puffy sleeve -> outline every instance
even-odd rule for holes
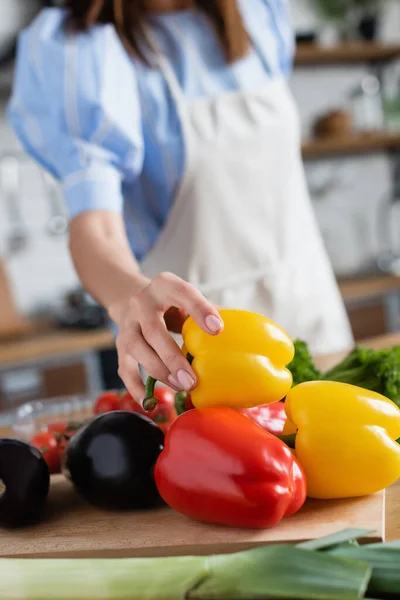
[[[143,162],[143,142],[140,105],[134,65],[127,55],[114,29],[110,26],[100,26],[85,34],[76,35],[66,33],[64,28],[65,12],[59,9],[48,9],[43,11],[30,27],[22,33],[19,40],[16,71],[12,96],[8,108],[8,115],[13,129],[27,151],[46,169],[60,180],[71,219],[84,211],[100,209],[121,212],[123,205],[122,182],[136,179],[140,174]]]

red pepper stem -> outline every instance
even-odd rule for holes
[[[290,448],[295,449],[295,442],[297,434],[293,434],[285,435],[281,434],[283,435],[279,435],[275,436],[277,437],[282,441]]]
[[[143,408],[147,413],[155,409],[159,401],[154,395],[155,387],[157,380],[149,375],[146,382],[145,393],[145,398],[143,402]]]

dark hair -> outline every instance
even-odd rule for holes
[[[113,24],[126,48],[129,53],[139,58],[148,64],[149,62],[146,50],[151,50],[146,34],[145,19],[150,14],[145,5],[145,0],[64,0],[64,4],[69,11],[68,24],[74,31],[86,31],[92,26],[98,24]],[[228,62],[233,62],[244,56],[248,50],[249,40],[236,0],[194,0],[194,5],[208,16],[215,28],[225,53]]]

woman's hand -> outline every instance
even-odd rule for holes
[[[139,364],[153,377],[179,391],[189,391],[196,386],[196,375],[176,343],[168,332],[180,333],[184,320],[190,315],[204,331],[212,335],[220,333],[223,328],[223,323],[217,309],[193,286],[171,273],[161,273],[127,300],[111,308],[110,315],[120,328],[116,343],[119,361],[119,374],[127,389],[136,400],[143,402],[145,390],[138,368]]]

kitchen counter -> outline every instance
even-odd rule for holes
[[[270,543],[295,543],[331,534],[347,528],[365,529],[373,533],[364,537],[363,541],[378,542],[382,540],[384,523],[383,493],[366,497],[333,501],[309,500],[299,512],[274,527],[259,530],[219,527],[191,520],[165,507],[154,510],[134,512],[106,511],[92,507],[80,499],[70,483],[62,476],[53,476],[48,504],[47,517],[34,528],[15,531],[1,531],[0,536],[0,557],[69,558],[109,558],[194,555],[232,552]]]
[[[98,351],[107,349],[113,347],[114,341],[112,332],[108,329],[89,331],[57,330],[50,329],[40,332],[40,331],[29,336],[21,337],[8,341],[5,340],[0,343],[0,366],[45,358],[54,358],[59,356],[90,351]]]
[[[114,338],[112,332],[108,329],[102,329],[88,332],[80,331],[49,329],[29,336],[7,341],[0,341],[0,366],[43,358],[53,358],[58,356],[89,351],[99,351],[114,347]],[[376,349],[381,349],[400,344],[400,332],[386,335],[359,342],[363,345]],[[316,361],[320,367],[325,369],[344,357],[346,353],[339,353],[334,355],[320,356]]]
[[[53,323],[32,323],[29,333],[11,338],[0,338],[0,408],[4,409],[39,398],[49,398],[70,395],[97,395],[104,386],[104,356],[109,355],[101,352],[114,349],[114,340],[112,332],[108,329],[86,331],[76,330],[56,329]],[[111,365],[115,359],[111,358]]]
[[[45,358],[53,358],[59,356],[90,351],[99,351],[114,347],[114,338],[112,332],[108,329],[89,331],[59,330],[45,326],[43,329],[39,328],[31,334],[13,339],[0,339],[0,366]],[[377,337],[363,341],[362,344],[375,349],[380,349],[400,344],[400,332]],[[316,360],[322,368],[327,368],[342,358],[346,353],[320,357]]]

